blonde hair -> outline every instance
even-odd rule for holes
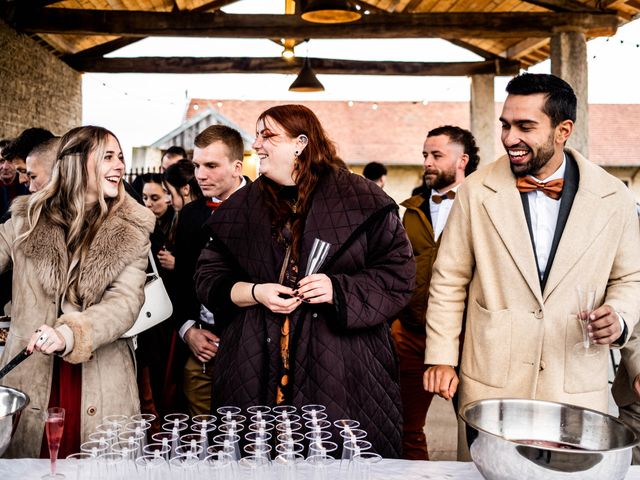
[[[83,307],[83,300],[78,294],[78,286],[81,280],[80,275],[92,241],[110,211],[123,202],[125,193],[123,183],[119,184],[117,197],[105,199],[100,178],[101,167],[105,156],[109,135],[117,140],[114,134],[105,128],[93,126],[75,127],[61,137],[50,181],[42,190],[31,195],[27,204],[26,231],[18,237],[17,242],[25,241],[34,231],[41,219],[61,228],[65,233],[65,240],[69,259],[66,282],[63,292],[67,301],[78,307]],[[97,184],[98,202],[94,205],[87,204],[86,197],[89,175],[87,166],[91,154],[95,159],[95,176]]]

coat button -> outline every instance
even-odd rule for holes
[[[542,309],[539,309],[534,312],[534,314],[535,318],[540,319],[542,319],[544,317]]]
[[[312,316],[313,318],[317,318],[318,316],[318,314],[317,313],[313,313]]]
[[[271,338],[269,337],[266,339],[267,343],[270,343],[271,342]]]
[[[97,408],[94,406],[90,406],[87,410],[87,414],[90,416],[94,416],[97,412]]]
[[[546,367],[546,365],[544,361],[541,361],[539,367],[539,371],[543,371]]]

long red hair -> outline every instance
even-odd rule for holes
[[[297,260],[299,255],[305,219],[311,205],[311,199],[313,191],[320,177],[340,168],[346,168],[345,164],[338,156],[334,145],[327,135],[316,115],[308,108],[302,105],[290,104],[270,107],[260,115],[258,119],[266,123],[267,118],[277,122],[292,139],[304,134],[308,139],[308,143],[299,155],[294,167],[293,177],[298,191],[298,198],[295,212],[287,202],[281,201],[278,197],[278,187],[271,182],[262,182],[262,187],[266,197],[266,201],[276,227],[283,227],[287,220],[291,220],[292,240],[292,256]]]

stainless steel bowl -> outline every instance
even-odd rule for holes
[[[513,399],[490,399],[470,403],[462,409],[460,416],[466,424],[466,433],[472,459],[480,472],[488,480],[566,479],[595,480],[623,480],[631,463],[631,449],[640,442],[635,433],[626,425],[614,417],[595,411],[571,405],[537,400]]]
[[[24,393],[16,389],[8,387],[0,386],[0,458],[4,454],[17,427],[22,410],[29,404],[29,397]]]

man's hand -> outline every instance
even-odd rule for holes
[[[423,386],[426,391],[438,394],[441,397],[447,400],[452,399],[457,389],[459,382],[459,380],[454,368],[448,365],[436,365],[430,367],[425,371],[423,379]]]
[[[591,312],[590,317],[590,322],[588,326],[589,335],[592,342],[596,344],[608,345],[616,341],[622,333],[618,316],[614,309],[610,306],[605,304]]]
[[[215,335],[209,331],[192,326],[184,333],[184,339],[194,355],[198,360],[205,363],[211,360],[216,355],[220,339]]]
[[[633,389],[638,400],[640,400],[640,374],[638,375],[637,375],[633,383]]]

